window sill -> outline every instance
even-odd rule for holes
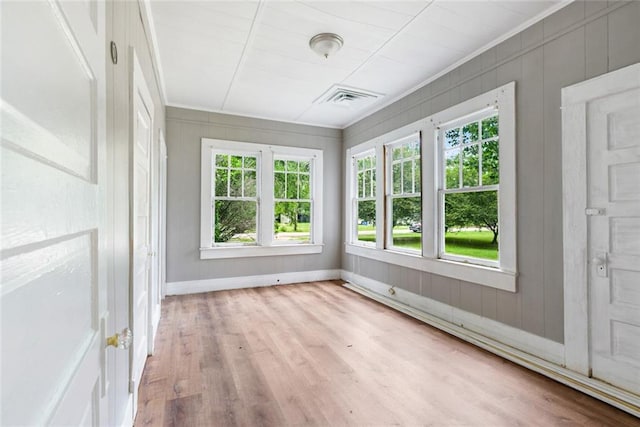
[[[274,256],[290,255],[313,254],[321,253],[323,249],[323,244],[299,244],[295,245],[259,246],[216,247],[210,248],[200,248],[200,259],[221,259],[251,257]]]
[[[440,259],[426,258],[418,254],[411,254],[403,252],[371,248],[352,244],[345,244],[346,253],[405,267],[478,284],[489,287],[511,292],[516,292],[517,273],[505,271],[498,268],[489,267],[461,262]]]

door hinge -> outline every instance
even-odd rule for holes
[[[129,383],[129,391],[130,393],[134,393],[135,389],[135,382],[134,380],[130,380]]]
[[[585,211],[585,215],[590,216],[600,216],[605,215],[605,209],[601,208],[586,208]]]

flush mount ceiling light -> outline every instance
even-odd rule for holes
[[[336,52],[343,46],[344,42],[342,38],[336,34],[332,33],[321,33],[312,37],[309,42],[309,45],[312,50],[321,56],[328,58],[328,56]]]

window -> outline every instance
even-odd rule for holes
[[[349,149],[347,153],[347,173],[352,184],[347,190],[347,253],[505,290],[515,291],[516,279],[515,82],[501,87]],[[368,203],[367,216],[385,224],[384,232],[374,227],[375,237],[365,239],[362,234],[363,203]],[[384,176],[385,187],[376,192],[366,185],[367,175],[374,176],[373,171]],[[366,158],[384,159],[384,165],[365,163]]]
[[[441,143],[441,189],[438,202],[442,220],[439,227],[439,254],[440,258],[464,261],[492,266],[499,266],[499,232],[498,207],[500,174],[499,169],[499,115],[497,109],[491,108],[487,111],[483,111],[472,118],[467,117],[461,121],[453,122],[441,127],[438,132],[438,139]]]
[[[387,234],[388,247],[421,253],[422,213],[421,186],[420,135],[415,134],[385,146],[386,154],[387,175],[389,179],[386,190]]]
[[[214,245],[234,245],[257,244],[257,217],[258,196],[257,189],[257,161],[260,153],[247,154],[226,152],[215,154],[213,186],[215,190],[212,203],[214,224],[212,236]]]
[[[319,253],[322,249],[322,188],[320,174],[322,167],[322,151],[318,150],[218,140],[202,138],[202,147],[201,252],[201,259],[313,253]]]
[[[353,158],[355,171],[355,183],[356,191],[354,211],[355,215],[356,233],[355,240],[367,244],[376,243],[376,159],[375,152],[367,152]]]
[[[287,158],[281,157],[274,160],[274,238],[276,242],[299,243],[309,243],[311,239],[312,219],[311,176],[310,169],[311,159],[299,160],[295,158]]]

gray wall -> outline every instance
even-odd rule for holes
[[[343,253],[343,269],[381,281],[559,342],[563,342],[563,309],[561,116],[560,111],[561,88],[640,61],[640,2],[623,2],[589,1],[573,3],[497,46],[483,53],[428,85],[344,130],[344,149],[348,148],[461,102],[511,81],[517,81],[517,126],[518,262],[519,266],[518,293],[511,293],[387,264]]]
[[[167,282],[282,273],[287,272],[339,269],[341,261],[342,193],[341,183],[342,163],[342,130],[292,124],[177,108],[167,107],[166,115],[168,157],[167,210]],[[322,254],[206,260],[199,260],[200,232],[200,154],[202,137],[249,142],[323,149],[323,216],[324,248]]]
[[[154,104],[154,115],[153,140],[157,141],[159,133],[165,126],[165,111],[157,76],[157,65],[153,59],[147,24],[143,19],[138,2],[130,1],[105,2],[106,12],[106,42],[115,41],[118,48],[118,63],[114,65],[108,57],[106,63],[107,89],[107,153],[108,171],[112,172],[107,182],[107,220],[114,235],[106,243],[108,247],[107,267],[108,273],[108,304],[110,310],[107,331],[113,333],[130,324],[129,319],[129,204],[129,166],[130,162],[129,127],[131,114],[129,108],[130,78],[129,57],[128,50],[131,45],[135,50]],[[107,370],[110,379],[108,412],[110,425],[121,425],[125,413],[129,391],[129,351],[108,351]]]

